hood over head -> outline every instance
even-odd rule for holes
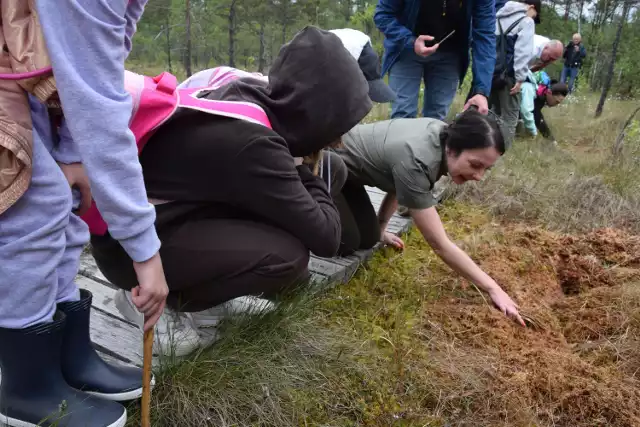
[[[497,11],[496,16],[498,18],[505,18],[505,17],[521,15],[526,13],[527,7],[529,5],[533,5],[537,13],[537,14],[533,21],[537,24],[540,23],[541,5],[540,0],[524,0],[520,1],[508,1],[501,9]],[[503,29],[506,31],[506,28]]]
[[[497,17],[502,18],[509,16],[516,15],[521,15],[525,14],[526,10],[526,6],[524,3],[517,1],[508,1],[496,14]]]
[[[343,46],[342,42],[336,35],[309,25],[301,31],[288,43],[283,46],[270,70],[267,82],[251,78],[242,78],[204,94],[207,99],[254,102],[264,108],[275,131],[286,140],[291,154],[297,157],[309,155],[331,144],[361,121],[373,106],[368,94],[369,86],[357,62]]]

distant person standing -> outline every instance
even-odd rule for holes
[[[422,116],[444,121],[459,85],[463,80],[469,64],[469,52],[471,48],[473,77],[472,90],[464,109],[474,104],[481,113],[487,114],[491,82],[495,60],[495,8],[493,0],[446,0],[442,2],[413,0],[379,0],[375,10],[374,19],[376,26],[385,36],[382,75],[389,73],[389,85],[398,97],[392,104],[391,118],[416,118],[420,86],[424,80],[425,89]]]
[[[572,92],[579,70],[582,66],[582,62],[586,55],[586,50],[582,42],[581,35],[577,33],[572,36],[572,40],[567,44],[564,50],[563,57],[565,60],[561,76],[561,82],[566,84],[568,79],[569,80],[568,84],[569,92]]]

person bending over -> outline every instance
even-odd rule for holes
[[[521,104],[521,114],[524,126],[530,135],[536,136],[538,129],[544,137],[556,144],[558,144],[550,129],[546,121],[542,112],[542,108],[547,107],[554,107],[562,103],[569,92],[568,86],[564,83],[555,82],[549,85],[540,84],[536,87],[533,83],[528,82],[523,85],[523,98]]]
[[[248,75],[201,94],[205,101],[240,101],[260,107],[266,114],[271,126],[190,109],[180,110],[156,131],[142,150],[140,160],[148,194],[156,206],[157,218],[155,224],[162,245],[160,251],[169,288],[166,313],[160,320],[166,327],[159,331],[161,345],[159,351],[185,354],[205,344],[201,336],[220,320],[220,305],[235,298],[250,295],[270,298],[285,289],[307,279],[309,252],[326,257],[335,256],[339,246],[341,231],[339,214],[323,178],[313,175],[311,167],[294,158],[312,157],[357,124],[372,108],[367,82],[356,62],[335,34],[308,26],[282,48],[269,73],[268,82]],[[116,302],[125,317],[136,323],[140,322],[139,315],[132,305],[129,290],[136,285],[135,275],[120,244],[107,234],[91,236],[92,251],[98,266],[107,279],[122,289]],[[346,168],[340,169],[337,155],[326,155],[323,163],[326,179],[331,165],[332,189],[339,189],[346,178]]]
[[[473,110],[462,112],[450,125],[438,120],[429,118],[407,119],[396,119],[357,126],[342,137],[342,148],[335,149],[347,166],[348,176],[341,193],[335,198],[342,222],[342,243],[339,252],[345,256],[357,250],[371,248],[379,241],[399,249],[405,248],[402,239],[384,230],[399,203],[408,207],[415,225],[440,258],[454,270],[489,294],[495,306],[506,315],[524,325],[517,306],[495,281],[474,263],[469,256],[448,238],[435,206],[436,202],[430,190],[440,177],[449,174],[455,185],[470,181],[479,181],[505,151],[505,141],[497,123],[490,117]],[[376,215],[364,186],[377,187],[387,193]]]

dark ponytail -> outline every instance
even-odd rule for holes
[[[563,83],[556,83],[551,85],[550,89],[552,94],[555,95],[561,95],[566,97],[567,96],[569,91],[568,86],[567,84]]]
[[[489,115],[484,115],[473,109],[469,109],[455,117],[453,122],[446,127],[441,131],[440,138],[442,146],[448,148],[457,156],[464,150],[481,149],[489,147],[493,147],[502,155],[505,151],[505,143],[504,138],[497,121]]]

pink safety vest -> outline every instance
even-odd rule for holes
[[[217,88],[238,78],[245,77],[250,74],[245,72],[228,67],[220,67],[212,70],[206,86],[198,88],[179,88],[176,77],[166,72],[152,78],[127,71],[125,71],[125,87],[131,96],[133,101],[132,114],[129,126],[135,137],[139,155],[149,139],[161,125],[167,121],[179,108],[187,108],[212,114],[244,120],[271,128],[271,124],[265,111],[259,105],[249,102],[209,100],[197,97],[201,92]],[[81,218],[88,224],[91,234],[104,235],[107,231],[107,226],[93,201],[91,207]]]
[[[546,93],[551,89],[546,85],[541,83],[541,84],[538,85],[536,89],[536,96],[540,97],[546,95]]]

